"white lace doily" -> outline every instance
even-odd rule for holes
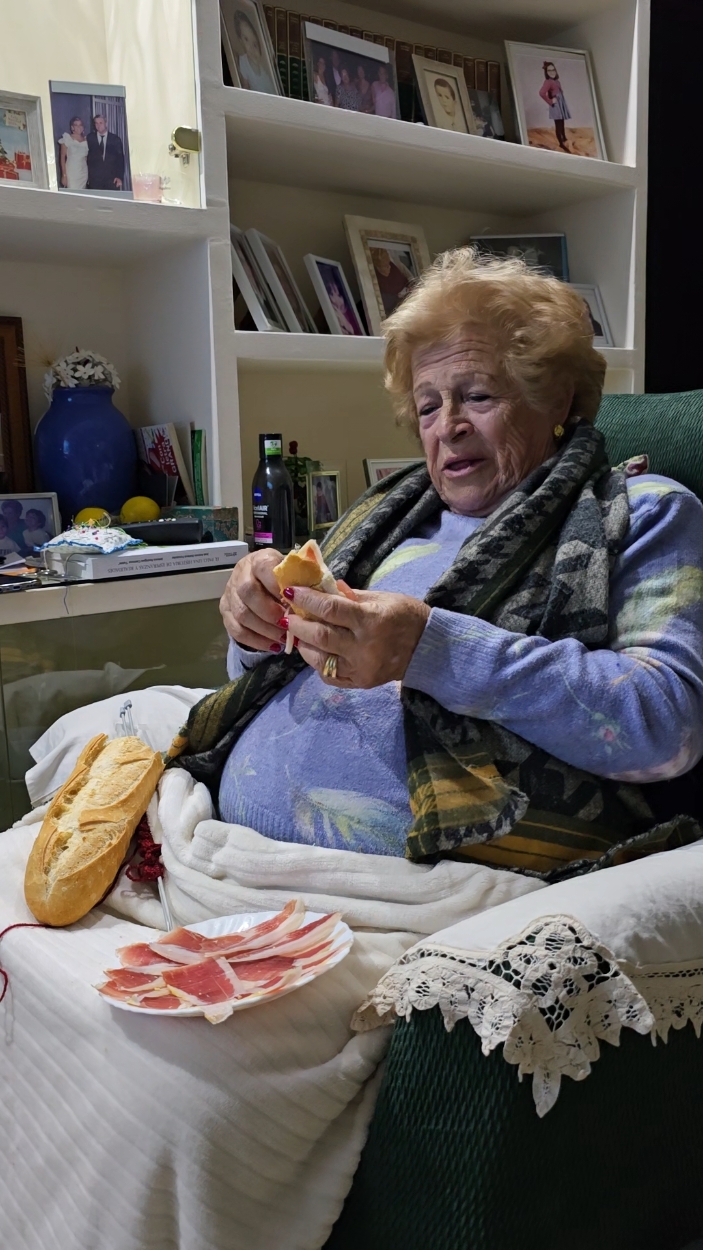
[[[636,968],[622,964],[575,919],[567,916],[542,917],[489,953],[422,944],[410,950],[389,970],[353,1018],[353,1028],[361,1031],[392,1022],[396,1015],[408,1019],[413,1009],[423,1010],[439,1006],[448,1031],[460,1019],[468,1019],[481,1040],[484,1055],[503,1043],[505,1060],[518,1066],[519,1076],[532,1074],[534,1102],[541,1117],[555,1104],[563,1075],[579,1081],[590,1075],[591,1064],[599,1058],[601,1040],[617,1045],[622,1027],[665,1039],[670,1027],[681,1028],[690,1020],[699,1035],[703,1018],[703,964]]]

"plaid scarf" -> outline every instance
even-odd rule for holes
[[[463,858],[554,880],[695,840],[703,834],[695,821],[683,815],[659,826],[640,787],[599,777],[573,767],[496,724],[450,712],[423,692],[402,688],[412,824],[405,853],[412,860],[430,862],[439,857]],[[427,604],[489,621],[510,631],[556,640],[573,637],[589,647],[607,646],[610,573],[630,520],[625,474],[609,468],[602,435],[587,422],[579,422],[564,447],[529,476],[464,543],[455,560],[426,596]],[[404,469],[373,486],[343,516],[324,542],[324,556],[334,575],[361,589],[388,555],[444,507],[423,465]],[[305,667],[296,653],[266,660],[199,702],[167,754],[167,762],[181,765],[216,792],[229,751],[256,714]]]

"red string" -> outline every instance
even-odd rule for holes
[[[165,869],[161,859],[161,846],[154,842],[146,814],[142,818],[136,830],[136,847],[126,870],[126,875],[130,880],[135,882],[156,880],[164,875]],[[138,856],[142,857],[138,864],[134,864],[134,860]]]
[[[45,928],[45,925],[38,922],[17,922],[8,926],[0,932],[0,941],[10,930],[26,927],[38,927]],[[9,983],[9,977],[6,971],[0,965],[0,978],[2,978],[2,989],[0,993],[0,1003],[2,1003],[7,991]]]

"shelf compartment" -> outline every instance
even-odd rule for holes
[[[0,259],[64,262],[68,260],[95,261],[108,264],[130,262],[185,240],[204,238],[227,229],[226,211],[217,209],[201,209],[170,205],[156,205],[138,201],[92,196],[8,184],[0,186]]]
[[[238,176],[270,183],[350,192],[449,208],[472,208],[523,216],[603,196],[638,185],[635,167],[529,148],[525,146],[324,107],[320,105],[223,86],[220,103],[225,115],[230,161]]]

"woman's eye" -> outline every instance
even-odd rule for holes
[[[420,406],[419,410],[419,416],[422,417],[431,415],[438,410],[438,405],[433,402],[428,402]]]
[[[487,393],[478,391],[470,391],[463,397],[466,402],[478,403],[489,400],[491,396]]]

